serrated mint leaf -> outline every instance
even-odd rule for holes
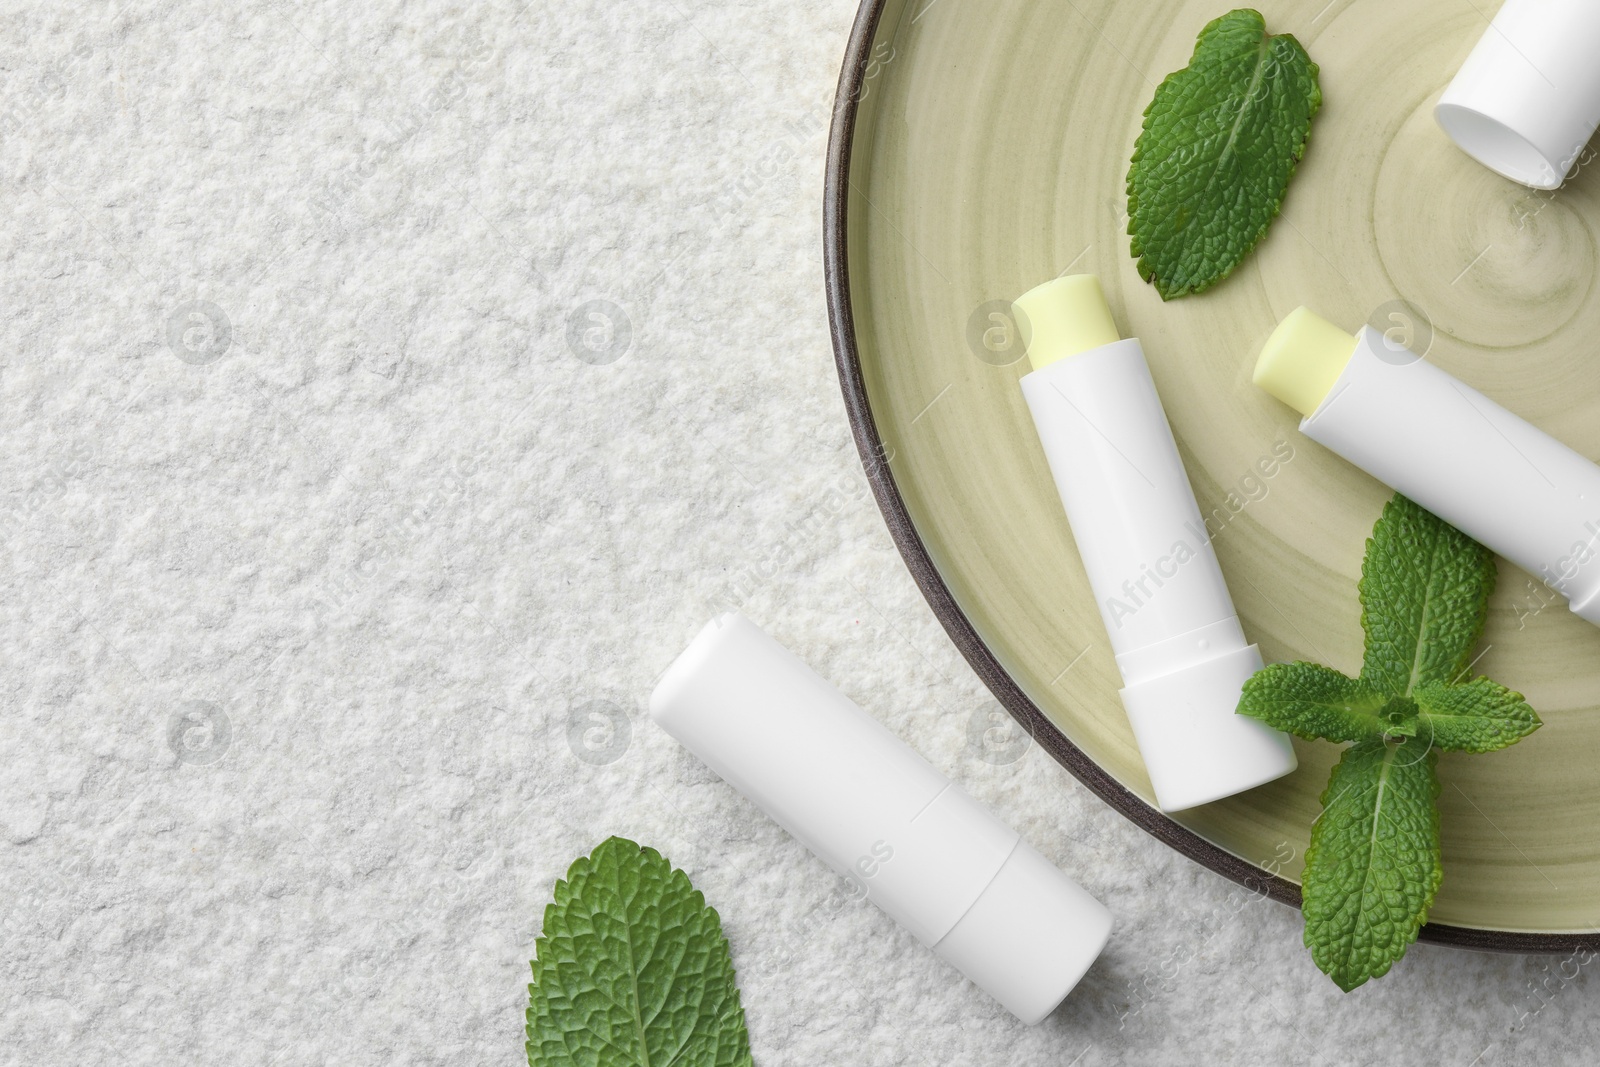
[[[1411,695],[1417,686],[1432,682],[1454,683],[1466,672],[1486,619],[1488,598],[1496,581],[1496,569],[1492,554],[1478,543],[1398,493],[1388,502],[1368,541],[1359,588],[1366,645],[1361,680],[1374,689],[1397,695]]]
[[[1339,742],[1378,739],[1385,735],[1385,722],[1379,715],[1388,698],[1336,670],[1312,663],[1271,664],[1251,677],[1243,687],[1238,713],[1255,718],[1275,728],[1306,739],[1322,739]]]
[[[1413,738],[1397,744],[1380,740],[1360,742],[1345,751],[1322,797],[1323,811],[1313,828],[1303,876],[1304,939],[1318,967],[1346,992],[1386,972],[1413,942],[1442,880],[1435,752],[1424,739]]]
[[[1441,749],[1481,753],[1507,747],[1538,729],[1542,722],[1521,695],[1483,676],[1470,682],[1454,685],[1432,682],[1421,685],[1413,693],[1419,716],[1419,736]]]
[[[654,850],[614,836],[572,865],[545,911],[543,931],[536,942],[529,1007],[526,1016],[527,1051],[530,1067],[750,1067],[752,1060],[734,972],[718,916],[684,875]]]
[[[1225,278],[1262,238],[1281,206],[1289,181],[1308,141],[1311,122],[1321,103],[1317,67],[1292,35],[1268,36],[1260,12],[1240,8],[1213,21],[1201,31],[1189,65],[1164,79],[1147,109],[1127,178],[1130,245],[1142,278],[1154,284],[1164,300],[1204,290]]]

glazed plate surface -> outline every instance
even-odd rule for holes
[[[1390,491],[1298,433],[1296,416],[1249,383],[1255,354],[1280,317],[1302,303],[1352,330],[1364,322],[1405,331],[1428,358],[1590,457],[1600,456],[1600,300],[1596,300],[1600,182],[1583,170],[1556,194],[1531,191],[1492,174],[1456,149],[1433,122],[1431,108],[1488,22],[1471,0],[1262,2],[1269,31],[1295,33],[1320,67],[1324,104],[1284,206],[1268,237],[1231,277],[1208,292],[1164,303],[1138,276],[1127,246],[1124,180],[1143,110],[1162,77],[1186,64],[1199,29],[1226,9],[1213,0],[1152,3],[1105,0],[869,0],[857,23],[834,120],[825,237],[835,338],[846,401],[878,497],[907,561],[950,633],[1003,702],[1055,756],[1122,812],[1202,863],[1295,901],[1300,860],[1337,747],[1296,741],[1301,769],[1281,782],[1171,818],[1158,814],[1120,703],[1116,667],[1017,382],[1028,366],[1006,335],[1005,301],[1060,273],[1097,272],[1125,334],[1141,338],[1247,634],[1270,662],[1308,658],[1355,673],[1362,656],[1356,586],[1365,540]],[[1523,572],[1503,561],[1478,670],[1524,693],[1546,722],[1536,735],[1503,753],[1441,758],[1445,880],[1424,937],[1490,947],[1539,950],[1599,941],[1600,921],[1600,633]]]

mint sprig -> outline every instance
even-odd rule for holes
[[[614,836],[572,864],[545,911],[543,930],[536,943],[526,1020],[527,1050],[530,1067],[660,1067],[748,1067],[752,1064],[746,1027],[727,943],[718,916],[684,874],[654,850]]]
[[[1346,992],[1386,972],[1415,939],[1442,880],[1436,764],[1438,751],[1488,752],[1511,745],[1540,727],[1539,717],[1520,695],[1484,677],[1464,681],[1487,618],[1487,603],[1497,576],[1491,552],[1398,493],[1386,506],[1367,543],[1359,588],[1365,644],[1362,671],[1357,679],[1312,663],[1274,664],[1256,673],[1244,686],[1238,712],[1303,738],[1352,743],[1331,774],[1311,836],[1302,881],[1305,941],[1317,965]]]
[[[1127,177],[1128,229],[1140,276],[1154,284],[1164,300],[1205,290],[1228,276],[1264,236],[1279,211],[1289,182],[1308,141],[1311,121],[1321,104],[1318,69],[1293,35],[1268,35],[1260,12],[1240,8],[1215,19],[1201,30],[1189,66],[1170,75],[1159,85],[1147,110]]]

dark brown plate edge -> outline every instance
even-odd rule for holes
[[[892,537],[916,583],[954,644],[995,697],[1046,751],[1098,797],[1147,833],[1194,861],[1257,894],[1296,908],[1302,903],[1299,886],[1226,851],[1158,811],[1121,784],[1071,743],[1024,693],[989,650],[948,589],[924,545],[899,492],[871,410],[856,345],[847,253],[848,196],[851,159],[858,107],[869,69],[873,43],[887,0],[862,0],[847,45],[833,109],[826,163],[823,214],[823,246],[826,295],[835,360],[849,422],[872,491]],[[1418,933],[1422,942],[1480,950],[1519,953],[1563,953],[1581,949],[1600,950],[1600,933],[1546,934],[1480,929],[1428,923]]]

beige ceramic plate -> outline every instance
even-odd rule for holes
[[[1336,747],[1297,743],[1301,770],[1281,782],[1171,819],[1157,813],[1119,701],[1116,669],[1016,381],[1025,369],[983,346],[989,307],[1064,271],[1099,273],[1123,329],[1142,339],[1247,631],[1270,661],[1309,658],[1355,672],[1362,656],[1355,586],[1365,539],[1389,491],[1297,432],[1293,415],[1249,384],[1254,353],[1282,315],[1303,302],[1350,329],[1403,301],[1421,313],[1415,344],[1441,365],[1590,456],[1600,455],[1600,300],[1596,300],[1600,187],[1589,172],[1551,196],[1500,179],[1455,150],[1431,120],[1431,106],[1488,23],[1473,0],[1311,0],[1260,4],[1272,32],[1294,32],[1320,66],[1325,103],[1279,221],[1236,274],[1210,292],[1165,304],[1136,275],[1125,232],[1123,181],[1143,109],[1160,78],[1186,63],[1198,30],[1225,8],[1216,0],[866,0],[854,32],[836,108],[826,204],[828,276],[837,355],[849,412],[881,505],[908,563],[948,630],[995,693],[1053,754],[1116,808],[1200,862],[1296,903],[1299,862]],[[1502,753],[1441,759],[1445,878],[1425,938],[1523,951],[1599,943],[1600,899],[1600,630],[1577,619],[1523,573],[1503,562],[1479,670],[1525,693],[1547,724],[1534,737]],[[1258,467],[1287,442],[1293,458]],[[1275,878],[1261,868],[1291,855]]]

